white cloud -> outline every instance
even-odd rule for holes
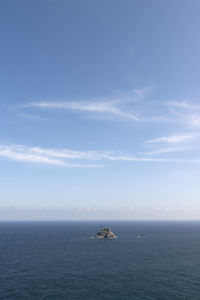
[[[39,163],[54,165],[66,166],[73,167],[92,167],[97,165],[86,165],[74,164],[68,163],[69,160],[78,161],[76,160],[95,161],[105,160],[116,161],[129,161],[137,162],[160,161],[165,161],[165,159],[142,158],[131,156],[126,155],[122,155],[118,152],[114,151],[80,151],[65,149],[45,149],[38,147],[30,147],[22,145],[10,144],[6,145],[1,143],[0,148],[0,157],[8,158],[12,160]]]
[[[142,88],[140,89],[136,89],[128,93],[119,93],[114,95],[114,96],[97,99],[84,100],[74,101],[47,101],[33,102],[25,104],[20,106],[22,108],[29,108],[33,107],[43,109],[48,109],[67,110],[84,112],[91,113],[105,113],[136,121],[139,120],[135,113],[130,112],[130,109],[124,108],[124,105],[130,104],[138,101],[144,98],[150,90],[150,88]]]
[[[176,101],[172,102],[168,102],[167,104],[169,108],[171,113],[176,116],[176,119],[184,125],[185,125],[188,127],[200,127],[200,105],[195,104],[188,101]]]
[[[191,147],[185,146],[181,146],[183,147],[178,146],[180,147],[169,147],[156,149],[148,152],[142,153],[145,155],[156,155],[170,153],[185,151],[189,149]]]
[[[196,138],[196,136],[191,134],[189,135],[173,135],[166,137],[160,137],[155,139],[149,140],[148,139],[147,143],[167,143],[174,144],[181,143],[193,140],[197,139]]]
[[[1,144],[0,147],[0,157],[1,157],[17,161],[33,163],[37,163],[44,164],[60,166],[71,167],[101,167],[97,165],[73,164],[71,164],[59,158],[59,155],[51,155],[51,154],[47,149],[47,153],[46,154],[44,149],[44,151],[40,153],[34,150],[37,148],[34,148],[21,145],[12,145],[14,144],[9,145]]]
[[[91,161],[111,161],[144,162],[152,162],[163,163],[168,162],[175,163],[179,162],[182,163],[199,163],[200,160],[181,160],[165,158],[158,158],[140,157],[122,154],[116,151],[78,151],[66,149],[45,149],[38,147],[30,147],[22,145],[10,144],[0,144],[0,157],[5,158],[12,160],[24,162],[36,163],[52,165],[68,167],[87,167],[91,168],[100,167],[103,165],[91,164]],[[166,151],[160,152],[157,151],[157,153],[145,153],[145,155],[149,155],[162,153],[166,153]],[[82,161],[86,161],[86,165],[84,162],[80,164],[76,162],[81,160]],[[75,161],[75,163],[71,163],[71,161]]]
[[[193,114],[189,116],[188,115],[187,122],[191,127],[199,127],[200,125],[200,114]]]
[[[93,113],[107,113],[126,118],[134,120],[138,120],[138,119],[134,114],[126,112],[118,108],[116,104],[111,102],[93,102],[73,101],[74,102],[64,101],[60,102],[56,101],[57,102],[35,102],[24,105],[23,107],[35,107],[45,109],[57,109],[70,110],[86,112]]]
[[[34,154],[30,149],[22,146],[14,145],[9,146],[5,145],[0,145],[0,156],[3,157],[18,161],[24,161],[37,163],[41,163],[55,165],[63,165],[65,164],[61,161],[60,160],[42,156]]]
[[[147,87],[143,88],[140,88],[136,89],[133,91],[137,98],[138,97],[140,99],[146,97],[153,89],[153,87]]]
[[[146,141],[147,144],[149,144],[153,146],[153,150],[144,153],[142,154],[149,155],[156,155],[170,153],[185,151],[197,146],[197,143],[198,135],[194,134],[190,133],[192,134],[173,135],[161,137]]]
[[[36,115],[28,114],[20,114],[17,116],[21,117],[31,120],[46,121],[46,119]]]
[[[188,103],[190,102],[186,100],[184,101],[172,101],[168,102],[168,105],[171,107],[179,108],[184,109],[192,110],[196,108],[196,106],[190,103]]]

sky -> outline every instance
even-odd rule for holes
[[[0,220],[104,220],[159,220],[200,219],[200,90],[199,86],[200,70],[200,0],[125,0],[84,0],[29,0],[1,0],[0,5],[0,181]]]

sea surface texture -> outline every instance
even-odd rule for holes
[[[0,299],[10,300],[15,299],[29,299],[33,300],[42,299],[54,300],[65,299],[90,299],[94,300],[103,299],[129,299],[150,300],[165,299],[169,300],[200,299],[200,222],[105,222],[47,222],[1,222],[0,227]],[[111,240],[99,240],[90,238],[99,230],[99,225],[109,225],[118,238]]]

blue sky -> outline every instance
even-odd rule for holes
[[[200,214],[199,191],[200,161],[200,92],[199,88],[200,68],[200,20],[199,15],[200,1],[173,0],[165,1],[154,0],[108,1],[61,1],[20,1],[0,1],[0,78],[1,82],[0,99],[0,219],[194,219],[198,219]]]

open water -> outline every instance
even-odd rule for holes
[[[10,300],[15,299],[21,300],[26,299],[36,300],[45,299],[51,300],[68,299],[90,299],[94,300],[103,299],[132,299],[147,300],[200,299],[200,222],[102,222],[102,225],[110,225],[112,231],[118,235],[118,239],[108,240],[97,240],[90,237],[96,233],[101,224],[96,222],[0,222],[0,299]]]

